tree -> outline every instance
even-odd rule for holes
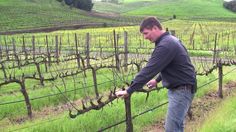
[[[234,12],[236,12],[236,0],[234,0],[227,2],[226,0],[223,5],[223,6],[228,9]]]
[[[90,11],[92,10],[93,6],[92,0],[74,0],[74,5],[75,7],[83,10]]]
[[[73,4],[73,1],[75,0],[64,0],[67,5],[69,5]]]
[[[60,2],[64,1],[65,3],[66,4],[72,7],[72,6],[82,10],[89,11],[91,11],[93,7],[93,5],[92,0],[58,0],[56,1]]]

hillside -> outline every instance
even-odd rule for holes
[[[231,12],[227,10],[223,7],[223,0],[213,0],[209,1],[201,0],[190,0],[192,1],[186,0],[156,0],[140,1],[140,0],[135,2],[132,0],[124,0],[124,3],[120,5],[110,4],[107,5],[99,3],[100,2],[95,3],[94,10],[103,11],[108,12],[108,11],[120,13],[124,15],[137,15],[141,16],[152,15],[162,17],[171,17],[175,14],[178,18],[190,18],[190,19],[194,18],[215,19],[219,19],[223,20],[228,19],[232,19],[236,18],[236,14]],[[109,8],[104,8],[105,6]]]
[[[94,2],[94,7],[92,12],[90,13],[73,8],[70,7],[62,3],[60,3],[55,0],[0,0],[0,32],[13,31],[18,30],[38,29],[56,27],[75,28],[74,25],[76,25],[79,29],[78,25],[90,25],[94,27],[98,26],[121,25],[139,24],[143,16],[151,15],[166,19],[172,18],[175,14],[177,17],[177,19],[208,19],[228,21],[236,20],[236,15],[223,7],[223,1],[219,0],[203,1],[205,0],[190,0],[192,1],[184,0],[125,0],[120,4],[116,4],[100,2]]]
[[[73,8],[71,8],[68,6],[62,3],[60,3],[55,0],[0,0],[0,13],[1,11],[0,20],[0,31],[20,30],[23,29],[31,29],[49,27],[64,26],[69,25],[69,26],[77,24],[81,25],[86,24],[100,24],[100,25],[105,23],[108,24],[113,24],[114,22],[119,23],[118,21],[113,18],[105,18],[101,16],[97,16],[90,13]]]

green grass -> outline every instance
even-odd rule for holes
[[[136,0],[127,0],[122,4],[118,5],[114,4],[109,4],[112,6],[107,6],[107,8],[102,8],[107,5],[105,4],[107,3],[95,3],[94,10],[96,10],[106,12],[110,11],[113,12],[121,13],[125,15],[140,16],[150,16],[150,15],[159,17],[164,18],[172,18],[174,14],[179,18],[198,19],[198,18],[220,20],[224,20],[226,19],[230,20],[235,18],[236,14],[229,11],[223,7],[223,0],[213,0],[209,1],[201,0],[190,0],[192,1],[186,0],[152,0],[148,1],[142,0],[134,1]]]
[[[37,28],[48,27],[52,27],[66,25],[80,24],[91,23],[95,23],[108,22],[109,24],[109,20],[89,16],[88,14],[84,12],[74,8],[70,9],[67,5],[64,4],[64,5],[60,3],[55,0],[0,0],[0,13],[1,11],[0,20],[0,30],[3,31],[15,30],[26,29]]]
[[[157,3],[152,0],[145,1],[143,0],[134,0],[130,1],[124,1],[124,3],[118,4],[103,2],[94,2],[94,5],[93,10],[100,12],[109,13],[115,13],[120,14],[135,10],[138,8],[147,7],[152,5],[154,3],[152,2]]]
[[[112,105],[104,107],[102,110],[96,111],[93,110],[88,113],[81,115],[80,115],[75,119],[69,119],[68,117],[68,113],[66,112],[55,117],[47,118],[49,119],[37,120],[32,122],[28,122],[23,125],[17,125],[13,127],[7,129],[7,128],[4,130],[12,130],[17,129],[17,131],[36,131],[40,132],[59,131],[71,131],[71,132],[80,130],[87,131],[96,131],[109,125],[117,123],[117,122],[122,120],[125,118],[124,105],[123,100],[116,100],[118,101],[114,101]],[[132,99],[132,109],[133,115],[135,115],[154,106],[156,106],[166,100],[166,93],[167,92],[163,91],[161,93],[157,93],[155,92],[151,94],[148,101],[146,103],[145,98],[147,97],[143,94],[134,94],[133,98]],[[153,122],[164,115],[164,112],[166,109],[165,105],[158,110],[150,112],[142,116],[136,118],[133,122],[135,124],[134,129],[136,131],[140,131],[143,127],[143,125],[147,125],[151,122]],[[124,131],[125,129],[125,123],[123,123],[123,124],[109,130],[116,131]],[[155,118],[150,118],[152,117],[157,117]],[[23,129],[21,129],[25,127],[27,128]]]
[[[91,111],[85,114],[80,115],[75,119],[69,119],[67,111],[56,116],[48,116],[41,119],[37,119],[32,121],[27,121],[26,123],[19,125],[12,125],[6,128],[9,124],[2,128],[0,128],[4,130],[2,131],[15,130],[24,132],[33,131],[44,132],[55,131],[59,131],[63,132],[70,131],[76,131],[80,130],[87,131],[96,131],[109,125],[117,123],[125,118],[124,111],[124,104],[122,100],[117,100],[119,101],[114,101],[112,105],[109,105],[98,111]],[[166,90],[162,90],[159,92],[152,92],[147,102],[145,101],[146,95],[142,93],[135,93],[132,97],[132,115],[138,114],[142,112],[166,101],[167,99],[166,94]],[[139,132],[146,126],[148,126],[163,118],[165,117],[166,109],[166,105],[160,108],[147,113],[133,120],[134,130]],[[210,91],[217,91],[217,80],[215,82],[199,89],[195,97],[195,98],[199,98]],[[208,76],[204,76],[198,77],[198,85],[199,87],[204,84],[209,82],[217,77],[217,71],[216,71]],[[224,77],[224,84],[233,79],[236,73],[233,72]],[[123,124],[108,130],[111,131],[125,131],[125,124]],[[224,67],[224,74],[236,67]],[[3,120],[5,124],[7,124],[7,121]]]
[[[173,14],[177,15],[177,18],[182,18],[195,19],[202,18],[207,19],[232,20],[235,18],[235,14],[223,8],[222,1],[218,0],[207,1],[201,0],[194,0],[190,1],[186,0],[154,0],[150,0],[146,1],[142,0],[127,0],[120,4],[115,4],[100,2],[95,2],[93,10],[96,11],[108,13],[117,13],[122,15],[120,16],[113,16],[109,18],[105,15],[107,18],[96,16],[98,17],[91,16],[85,12],[72,8],[60,3],[55,0],[10,0],[0,0],[0,13],[1,11],[0,20],[0,31],[6,31],[37,28],[47,27],[79,24],[96,23],[118,24],[123,24],[138,23],[136,22],[141,20],[131,20],[135,18],[124,17],[127,15],[138,16],[146,16],[152,15],[157,16],[163,18],[169,18],[173,16]]]
[[[216,109],[209,114],[207,119],[201,124],[203,124],[201,128],[199,128],[199,131],[204,132],[232,132],[236,130],[236,97],[234,96],[232,96],[225,99],[224,100]]]
[[[178,18],[199,18],[197,17],[204,18],[210,18],[217,17],[217,18],[221,17],[225,18],[226,17],[235,17],[235,14],[223,8],[222,3],[224,1],[216,0],[209,1],[199,0],[190,0],[192,1],[184,0],[177,0],[179,1],[173,0],[166,0],[164,1],[160,1],[160,3],[151,6],[140,8],[139,8],[136,10],[131,11],[126,13],[128,15],[153,15],[161,17],[163,16],[167,16],[171,17],[175,14],[177,17]]]
[[[160,1],[158,0],[120,0],[124,3],[131,3],[143,1],[147,2],[152,1]]]
[[[26,47],[32,47],[32,36],[35,36],[36,49],[39,50],[39,48],[46,49],[46,44],[45,39],[47,34],[48,38],[48,42],[51,49],[55,49],[55,36],[57,35],[59,39],[62,38],[62,50],[74,50],[75,46],[75,33],[77,34],[78,40],[79,50],[83,52],[85,43],[86,33],[90,33],[90,51],[100,51],[103,46],[102,51],[110,52],[114,51],[113,44],[113,31],[114,29],[119,36],[118,45],[121,46],[120,51],[124,51],[122,47],[124,43],[124,31],[127,31],[128,35],[128,41],[129,51],[132,53],[137,53],[135,52],[150,54],[154,45],[148,41],[144,39],[141,33],[139,33],[139,26],[126,26],[122,27],[115,27],[90,29],[72,30],[74,31],[68,30],[59,31],[48,33],[26,34],[20,34],[9,36],[0,36],[0,43],[5,46],[5,41],[6,39],[7,45],[12,46],[12,39],[14,38],[17,47],[22,47],[22,39],[24,35],[25,39]],[[220,52],[219,56],[227,56],[231,58],[235,56],[236,46],[235,48],[236,37],[236,33],[234,29],[236,24],[231,22],[194,21],[180,20],[174,20],[170,21],[164,22],[163,23],[164,28],[168,28],[170,30],[174,30],[176,35],[183,43],[188,50],[189,48],[190,55],[195,56],[212,56],[215,42],[215,37],[217,33],[217,49],[226,50],[230,51],[226,51]]]
[[[66,92],[64,93],[69,99],[74,100],[84,98],[88,96],[92,98],[92,97],[96,97],[95,96],[91,71],[88,70],[86,73],[87,73],[87,78],[85,78],[85,82],[84,82],[83,77],[81,74],[74,76],[75,80],[75,84],[74,85],[74,80],[70,77],[64,78],[64,79],[66,83],[66,90],[64,86],[61,79],[57,79],[56,81],[52,82],[45,82],[45,86],[40,86],[39,81],[32,80],[30,79],[26,80],[26,89],[30,99],[31,99],[44,96],[53,95],[55,96],[53,96],[45,97],[41,99],[31,100],[32,108],[35,111],[40,111],[42,108],[50,106],[55,106],[61,103],[65,102],[65,99],[60,93],[53,85],[53,84],[57,85],[62,92]],[[13,101],[24,100],[22,93],[20,91],[20,87],[18,84],[14,83],[13,84],[2,86],[0,90],[1,91],[0,98],[2,103],[5,102],[9,102]],[[20,103],[3,105],[0,108],[1,112],[0,114],[0,118],[4,118],[6,117],[13,118],[18,116],[22,116],[26,115],[26,108],[24,102]],[[104,94],[106,92],[110,90],[114,87],[112,82],[109,82],[110,80],[114,80],[112,76],[113,75],[111,71],[106,69],[102,69],[97,71],[97,84],[101,84],[103,85],[98,85],[98,91],[100,94]],[[117,86],[121,86],[122,85],[122,81],[116,78],[116,82]],[[129,76],[125,77],[126,79],[130,81],[133,75],[131,74]],[[84,84],[86,82],[86,85]],[[44,75],[47,73],[43,74]]]

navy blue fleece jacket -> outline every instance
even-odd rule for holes
[[[155,43],[155,48],[151,56],[151,57],[146,65],[136,76],[132,82],[130,87],[127,90],[128,93],[131,94],[138,89],[141,89],[146,83],[152,79],[159,73],[160,73],[157,79],[155,80],[159,81],[157,82],[162,81],[163,86],[169,88],[167,89],[172,89],[180,85],[188,84],[193,85],[195,85],[196,77],[195,70],[188,55],[186,48],[184,47],[180,41],[180,40],[173,36],[168,32],[165,32],[165,33],[161,35]]]

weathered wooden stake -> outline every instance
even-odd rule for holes
[[[119,61],[120,63],[119,59],[118,48],[117,50],[118,46],[117,47],[116,33],[114,29],[113,31],[114,43],[115,53],[115,57],[116,67],[119,72],[120,70],[120,64]]]
[[[221,98],[223,98],[222,86],[223,78],[223,70],[221,60],[218,62],[219,76],[219,83],[218,96]]]
[[[175,30],[170,30],[171,34],[174,36],[176,36],[176,34]]]
[[[216,60],[216,56],[217,52],[216,54],[217,50],[216,52],[217,39],[217,34],[216,32],[215,37],[214,49],[213,58],[213,64],[215,64]]]
[[[40,83],[43,87],[44,85],[44,79],[40,69],[40,64],[36,62],[35,61],[36,68],[38,72],[40,79]]]
[[[46,40],[47,50],[48,64],[50,67],[51,65],[51,56],[49,47],[48,42],[48,36],[46,34]]]
[[[32,46],[33,56],[33,60],[36,61],[35,58],[36,53],[35,50],[35,36],[32,36]]]
[[[15,58],[17,62],[18,67],[20,70],[20,61],[18,56],[16,52],[16,49],[15,40],[16,39],[12,38],[13,52]]]
[[[125,97],[125,101],[124,99],[125,103],[126,117],[126,132],[133,132],[132,116],[131,111],[131,98],[129,95],[126,99]]]
[[[93,77],[94,87],[95,92],[97,99],[99,96],[97,85],[96,71],[96,69],[92,67],[91,68]]]
[[[88,32],[86,35],[86,59],[87,67],[90,67],[90,35]]]
[[[2,46],[0,44],[0,59],[2,59],[2,53],[3,55],[2,50]]]
[[[80,56],[78,48],[78,42],[77,38],[78,40],[77,35],[75,32],[75,42],[76,52],[77,66],[79,69],[80,67]]]
[[[128,70],[128,35],[127,31],[124,31],[124,62],[125,72],[129,71]]]
[[[2,53],[3,55],[2,47],[1,36],[0,37],[0,59],[2,59]]]
[[[22,50],[24,53],[25,57],[25,61],[28,61],[28,55],[26,49],[25,43],[25,39],[23,35],[22,40]]]
[[[58,36],[56,34],[55,39],[55,54],[57,65],[59,62],[59,47]]]
[[[6,55],[8,61],[9,59],[9,51],[7,43],[6,37],[4,37],[5,47]]]

